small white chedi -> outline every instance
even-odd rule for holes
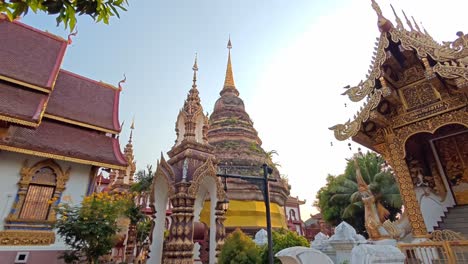
[[[267,231],[264,229],[260,229],[255,235],[254,241],[258,246],[264,245],[268,243],[268,238]]]

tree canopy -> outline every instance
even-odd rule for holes
[[[358,184],[356,178],[356,170],[353,160],[349,160],[344,173],[338,176],[328,175],[327,180],[327,184],[319,190],[316,197],[315,206],[319,208],[324,220],[328,223],[335,226],[344,220],[353,226],[359,234],[367,236],[364,224],[364,206],[358,188]],[[368,185],[370,190],[375,197],[377,202],[381,204],[388,212],[387,218],[395,220],[396,215],[401,212],[402,203],[398,187],[395,181],[392,170],[386,166],[382,157],[373,152],[369,152],[358,158],[358,163],[362,173],[362,176]]]
[[[10,20],[26,15],[30,10],[35,13],[40,12],[44,12],[49,15],[55,15],[58,27],[62,22],[66,28],[70,27],[70,31],[73,31],[77,22],[77,16],[87,15],[97,22],[101,22],[108,24],[111,17],[114,16],[120,17],[119,11],[126,11],[125,6],[129,6],[127,0],[46,0],[0,0],[0,13],[4,13],[8,16]]]

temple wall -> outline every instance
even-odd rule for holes
[[[0,190],[0,219],[0,230],[4,230],[4,220],[8,215],[11,209],[18,190],[18,182],[20,178],[20,171],[26,159],[28,160],[28,165],[31,166],[40,161],[44,160],[45,158],[15,153],[4,151],[0,151],[0,175],[1,179]],[[54,161],[61,166],[62,170],[66,171],[71,166],[70,176],[65,190],[62,194],[61,200],[76,204],[80,203],[87,191],[91,166],[56,160]],[[50,251],[52,255],[56,256],[56,250],[62,250],[66,249],[65,245],[58,236],[55,243],[47,246],[21,246],[17,247],[11,246],[0,246],[0,259],[8,258],[7,263],[14,263],[14,259],[17,251],[25,252],[37,250],[43,252],[39,254],[38,258],[43,258],[46,251]],[[28,258],[35,258],[35,253],[31,252]],[[27,263],[33,263],[29,261]],[[56,263],[52,261],[50,263]],[[9,261],[12,256],[13,258]]]

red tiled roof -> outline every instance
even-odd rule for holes
[[[60,70],[56,83],[45,113],[52,115],[87,124],[114,131],[120,131],[120,127],[118,119],[118,104],[120,91],[106,84],[95,81],[64,70]]]
[[[43,120],[39,127],[35,129],[31,129],[23,127],[10,127],[10,132],[7,138],[0,139],[0,149],[40,156],[99,166],[111,168],[124,169],[127,165],[126,159],[120,151],[118,140],[107,136],[103,133],[90,130],[53,121]]]
[[[19,86],[6,82],[0,80],[0,115],[10,117],[14,119],[18,119],[38,125],[40,121],[40,116],[48,96],[49,95],[32,90],[20,88]],[[11,121],[15,123],[22,122],[18,121]]]
[[[10,22],[4,17],[0,15],[0,76],[2,76],[50,90],[51,90],[58,73],[63,56],[67,46],[67,42],[65,40],[42,31],[38,30],[16,21]]]

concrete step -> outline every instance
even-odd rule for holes
[[[458,223],[464,223],[468,224],[468,223],[467,219],[463,218],[445,218],[447,219],[442,219],[442,223],[443,221],[445,224],[449,224],[449,223],[453,224]]]
[[[468,239],[468,206],[455,206],[457,207],[450,208],[446,214],[439,223],[439,227],[434,228],[440,230],[444,229],[448,229],[463,234]]]
[[[455,228],[468,228],[468,223],[447,223],[445,222],[443,223],[438,226],[443,227],[446,229]]]

